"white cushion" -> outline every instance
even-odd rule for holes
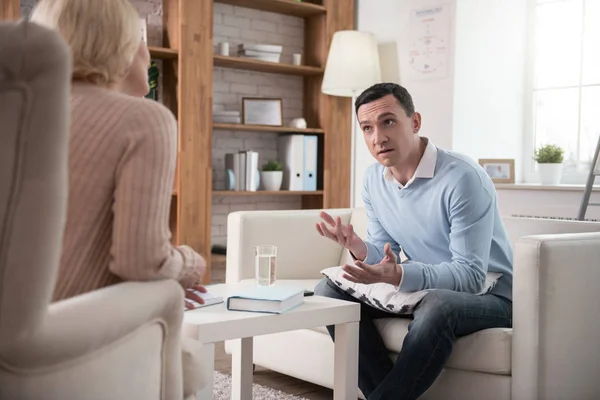
[[[370,284],[370,285],[354,283],[343,277],[344,272],[340,266],[323,269],[321,273],[328,277],[331,281],[341,289],[352,296],[374,307],[390,313],[405,314],[411,314],[415,307],[428,292],[436,289],[431,289],[414,292],[407,292],[397,291],[393,285],[382,283]],[[500,273],[488,272],[484,288],[479,294],[483,294],[487,293],[494,287],[498,280],[503,275]]]
[[[511,375],[511,360],[512,328],[494,328],[480,331],[457,340],[446,366],[452,368],[469,371],[506,375]],[[388,350],[393,353],[400,353],[404,338],[408,331],[408,325],[411,320],[410,316],[396,317],[375,320],[375,324],[379,330]],[[313,280],[297,280],[299,285],[312,291],[319,281]],[[318,327],[312,330],[328,336],[326,327]]]
[[[511,375],[511,353],[512,329],[506,328],[494,328],[480,331],[458,339],[455,344],[453,351],[446,365],[447,367],[471,371]],[[399,353],[408,330],[408,326],[411,320],[410,318],[388,318],[374,320],[389,351]]]

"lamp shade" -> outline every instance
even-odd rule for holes
[[[364,90],[372,85],[381,81],[381,75],[377,42],[373,34],[351,30],[334,32],[327,60],[321,89],[323,93],[334,96],[353,97],[356,93]]]

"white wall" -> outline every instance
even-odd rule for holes
[[[409,50],[409,12],[414,9],[443,4],[448,6],[451,17],[450,40],[452,44],[454,33],[454,17],[456,0],[376,0],[357,0],[357,30],[373,33],[381,45],[380,52],[389,49],[389,44],[396,44],[397,61],[397,69],[386,64],[382,65],[383,80],[394,81],[404,86],[412,95],[416,110],[422,114],[423,120],[421,134],[430,138],[438,146],[445,148],[452,148],[454,65],[454,47],[450,45],[447,77],[433,80],[415,80],[405,73],[409,68],[407,55]],[[356,206],[362,205],[361,193],[364,171],[374,160],[367,149],[361,132],[357,130],[356,135],[354,202]],[[381,58],[384,63],[390,62],[389,58],[384,53]]]
[[[454,92],[452,141],[454,150],[468,155],[475,159],[482,158],[511,158],[517,160],[517,169],[520,165],[522,150],[525,72],[527,22],[527,0],[458,0],[456,11],[456,31]]]

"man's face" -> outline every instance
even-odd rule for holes
[[[420,128],[420,115],[416,112],[411,116],[407,116],[405,111],[394,96],[390,94],[372,102],[360,106],[357,113],[358,122],[363,132],[365,141],[373,157],[381,164],[386,167],[398,166],[411,155],[416,144],[414,138]]]

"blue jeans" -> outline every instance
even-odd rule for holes
[[[361,302],[361,316],[359,338],[359,387],[368,400],[403,400],[416,399],[431,386],[442,370],[451,353],[454,342],[457,338],[485,329],[497,327],[512,327],[512,301],[493,295],[477,295],[447,290],[436,290],[427,294],[415,309],[413,316],[403,316],[382,311]],[[408,328],[408,333],[404,339],[402,349],[395,363],[390,360],[389,353],[373,321],[381,318],[412,318]],[[323,296],[356,302],[360,301],[346,293],[325,277],[315,288],[315,294]],[[334,326],[327,326],[330,336],[335,340]]]

